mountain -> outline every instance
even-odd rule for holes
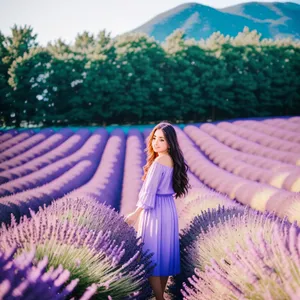
[[[236,36],[246,25],[251,30],[255,29],[262,34],[262,38],[277,38],[290,37],[294,39],[300,39],[300,5],[290,2],[283,3],[281,2],[248,2],[220,9],[215,9],[209,6],[196,3],[185,3],[158,15],[141,26],[131,32],[143,32],[154,37],[157,41],[162,41],[174,31],[179,28],[184,29],[186,34],[187,38],[194,38],[198,40],[202,38],[206,39],[214,32],[219,31],[225,35]]]

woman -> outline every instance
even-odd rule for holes
[[[175,198],[183,196],[188,193],[189,184],[187,175],[188,167],[184,160],[183,155],[178,143],[176,132],[172,125],[166,122],[160,122],[152,131],[149,136],[147,143],[147,162],[144,168],[144,174],[142,178],[144,182],[139,194],[139,199],[137,203],[137,209],[126,217],[125,220],[129,225],[133,225],[139,217],[138,236],[141,236],[144,243],[144,250],[149,249],[154,253],[152,260],[156,265],[152,275],[148,278],[157,300],[163,300],[168,277],[180,273],[180,257],[178,223],[178,217],[173,196],[175,192]]]

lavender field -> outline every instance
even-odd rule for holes
[[[130,129],[127,134],[121,127],[110,132],[104,128],[74,130],[67,128],[56,130],[49,128],[35,132],[31,129],[19,131],[14,129],[0,131],[0,244],[0,299],[151,299],[151,289],[147,280],[154,266],[151,261],[152,252],[142,252],[142,242],[136,236],[137,224],[133,227],[124,222],[124,216],[134,210],[142,183],[143,166],[146,161],[145,151],[146,141],[151,129]],[[186,197],[175,200],[179,218],[181,258],[181,273],[168,281],[168,299],[257,299],[300,299],[300,181],[300,116],[286,119],[272,118],[257,121],[245,120],[230,122],[204,123],[199,126],[187,125],[182,128],[174,125],[186,161],[190,168],[189,177],[192,188]]]

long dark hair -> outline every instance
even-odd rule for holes
[[[142,179],[145,180],[149,169],[155,159],[159,155],[152,149],[152,140],[155,133],[157,129],[161,129],[170,148],[169,153],[174,163],[173,178],[172,182],[173,188],[176,193],[175,199],[176,198],[186,195],[188,193],[188,189],[191,188],[187,174],[189,168],[184,159],[183,154],[178,143],[176,132],[174,128],[170,123],[166,122],[161,122],[155,126],[149,135],[147,139],[147,146],[145,150],[147,153],[147,164],[143,167],[144,173]]]

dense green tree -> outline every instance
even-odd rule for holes
[[[163,46],[167,54],[166,65],[164,75],[164,80],[166,84],[165,92],[167,93],[169,100],[167,103],[163,104],[163,107],[171,114],[173,121],[189,119],[198,119],[205,118],[206,113],[205,100],[203,97],[203,75],[208,69],[206,62],[206,52],[202,49],[191,40],[186,41],[184,32],[181,30],[177,30],[169,36]]]
[[[0,125],[4,125],[5,123],[7,126],[7,122],[10,118],[11,110],[11,104],[8,96],[11,92],[11,88],[8,83],[9,76],[8,71],[9,66],[8,63],[4,63],[3,58],[7,57],[8,55],[8,51],[4,45],[5,40],[5,36],[0,32],[0,108],[1,106],[0,115]]]
[[[249,117],[256,114],[258,107],[258,101],[255,95],[255,91],[257,87],[257,83],[254,78],[253,74],[249,71],[247,54],[248,50],[247,46],[233,46],[227,43],[222,45],[222,59],[226,65],[228,77],[227,80],[232,83],[231,86],[231,91],[234,95],[234,103],[232,106],[235,110],[237,116],[242,117]]]
[[[233,117],[235,112],[236,106],[235,99],[236,101],[236,96],[233,88],[234,84],[234,80],[231,75],[228,69],[228,63],[225,57],[221,58],[218,58],[217,50],[213,50],[210,52],[206,50],[206,65],[207,69],[203,76],[202,85],[203,93],[204,105],[207,109],[208,113],[207,119],[214,120],[226,117]]]
[[[5,37],[1,36],[1,60],[3,76],[5,78],[5,82],[2,90],[1,88],[1,93],[6,98],[1,100],[4,105],[4,109],[2,114],[3,118],[3,122],[7,125],[11,125],[20,126],[22,118],[20,112],[22,111],[19,105],[19,99],[17,99],[20,95],[16,88],[12,89],[8,84],[10,77],[9,70],[12,66],[15,61],[21,57],[27,54],[31,49],[35,49],[38,45],[37,40],[37,35],[33,33],[33,28],[27,25],[18,27],[19,26],[15,25],[11,29],[11,35]],[[23,97],[27,97],[24,94]]]
[[[97,120],[101,119],[101,122],[108,120],[115,123],[138,122],[142,119],[146,119],[153,120],[158,114],[160,109],[161,93],[163,89],[163,80],[159,69],[165,60],[164,52],[159,45],[155,41],[144,35],[136,35],[128,34],[121,37],[117,40],[108,44],[103,51],[104,55],[92,60],[88,65],[87,76],[84,86],[89,87],[89,91],[94,93],[94,97],[89,93],[84,94],[90,99],[93,97],[92,104],[93,112],[96,116],[92,120]]]
[[[47,49],[50,50],[48,51],[54,55],[58,55],[71,54],[72,52],[71,46],[61,39],[58,39],[53,42],[49,42],[47,45]]]
[[[95,43],[96,43],[96,46],[99,46],[101,48],[105,47],[112,39],[111,36],[111,32],[107,33],[105,29],[100,31],[99,32],[97,35]]]
[[[289,52],[289,57],[287,58],[290,65],[290,68],[291,72],[290,77],[292,78],[293,86],[293,93],[286,100],[286,109],[285,114],[287,115],[292,114],[296,115],[296,114],[300,115],[300,47],[297,48],[292,46]]]
[[[95,40],[94,35],[86,31],[85,31],[81,34],[77,34],[76,38],[75,39],[74,50],[76,50],[80,52],[85,51],[89,49],[92,49],[89,51],[94,51],[92,50],[95,46]]]
[[[179,122],[202,121],[233,118],[291,114],[296,115],[300,113],[300,57],[299,44],[291,40],[261,40],[260,34],[247,28],[234,39],[217,32],[204,41],[187,40],[182,30],[175,30],[162,45],[145,34],[137,33],[126,34],[113,38],[104,30],[99,32],[96,38],[87,32],[78,34],[74,44],[68,44],[60,39],[48,44],[46,48],[38,47],[36,37],[30,27],[20,27],[14,26],[11,36],[7,37],[0,33],[0,120],[4,125],[26,126],[30,124],[47,126],[58,125],[96,125],[156,122],[165,119],[175,123]]]
[[[29,50],[38,46],[38,44],[36,40],[38,35],[33,33],[33,28],[30,27],[32,26],[26,26],[28,25],[17,27],[19,26],[15,25],[11,28],[12,35],[6,37],[3,42],[5,47],[7,50],[7,54],[3,59],[4,63],[8,64],[10,66],[14,60],[18,58],[18,57],[22,57],[24,54],[29,52]]]
[[[83,83],[86,77],[85,70],[85,65],[87,62],[86,56],[73,53],[60,55],[53,55],[51,63],[51,75],[47,80],[49,88],[49,99],[51,107],[51,120],[47,120],[53,124],[73,124],[80,125],[89,121],[89,111],[88,113],[89,105],[84,101],[83,90]]]
[[[29,50],[29,53],[25,53],[22,57],[18,57],[12,64],[8,72],[10,76],[9,83],[13,89],[13,114],[15,114],[16,126],[20,126],[22,120],[29,124],[42,124],[46,121],[49,110],[48,106],[49,102],[48,93],[49,95],[49,87],[47,79],[50,75],[51,61],[51,55],[44,49],[42,47]]]
[[[116,66],[122,76],[122,83],[118,94],[119,110],[116,116],[121,118],[121,113],[125,117],[124,122],[135,121],[142,119],[146,121],[156,120],[159,115],[164,115],[161,105],[167,101],[163,92],[164,86],[163,76],[162,76],[165,59],[165,55],[163,50],[159,44],[153,39],[144,34],[126,34],[119,38],[115,44],[117,56],[116,61]],[[164,114],[169,115],[168,112]]]
[[[270,77],[272,70],[270,67],[270,57],[268,57],[260,46],[248,45],[247,48],[248,49],[247,54],[247,66],[249,71],[252,75],[256,83],[256,88],[254,91],[255,96],[257,101],[255,109],[252,113],[253,114],[261,117],[270,115],[271,111],[270,109],[272,104],[271,101],[271,79]]]
[[[107,123],[112,117],[114,113],[114,106],[117,103],[114,103],[113,94],[118,92],[119,87],[122,81],[122,79],[118,71],[114,69],[109,61],[109,58],[102,55],[94,55],[85,66],[84,72],[85,76],[85,79],[83,83],[84,94],[83,98],[85,102],[89,104],[90,109],[88,111],[88,121],[92,123],[97,124],[106,125]]]
[[[292,111],[294,102],[298,98],[299,100],[299,80],[297,77],[297,71],[293,68],[291,63],[294,57],[294,49],[291,47],[282,46],[282,47],[271,46],[269,47],[265,47],[264,52],[265,56],[270,57],[269,62],[269,68],[270,70],[269,74],[270,82],[270,98],[272,107],[269,107],[268,111],[272,114],[278,115],[282,115],[289,111]],[[262,103],[265,105],[265,102]]]

